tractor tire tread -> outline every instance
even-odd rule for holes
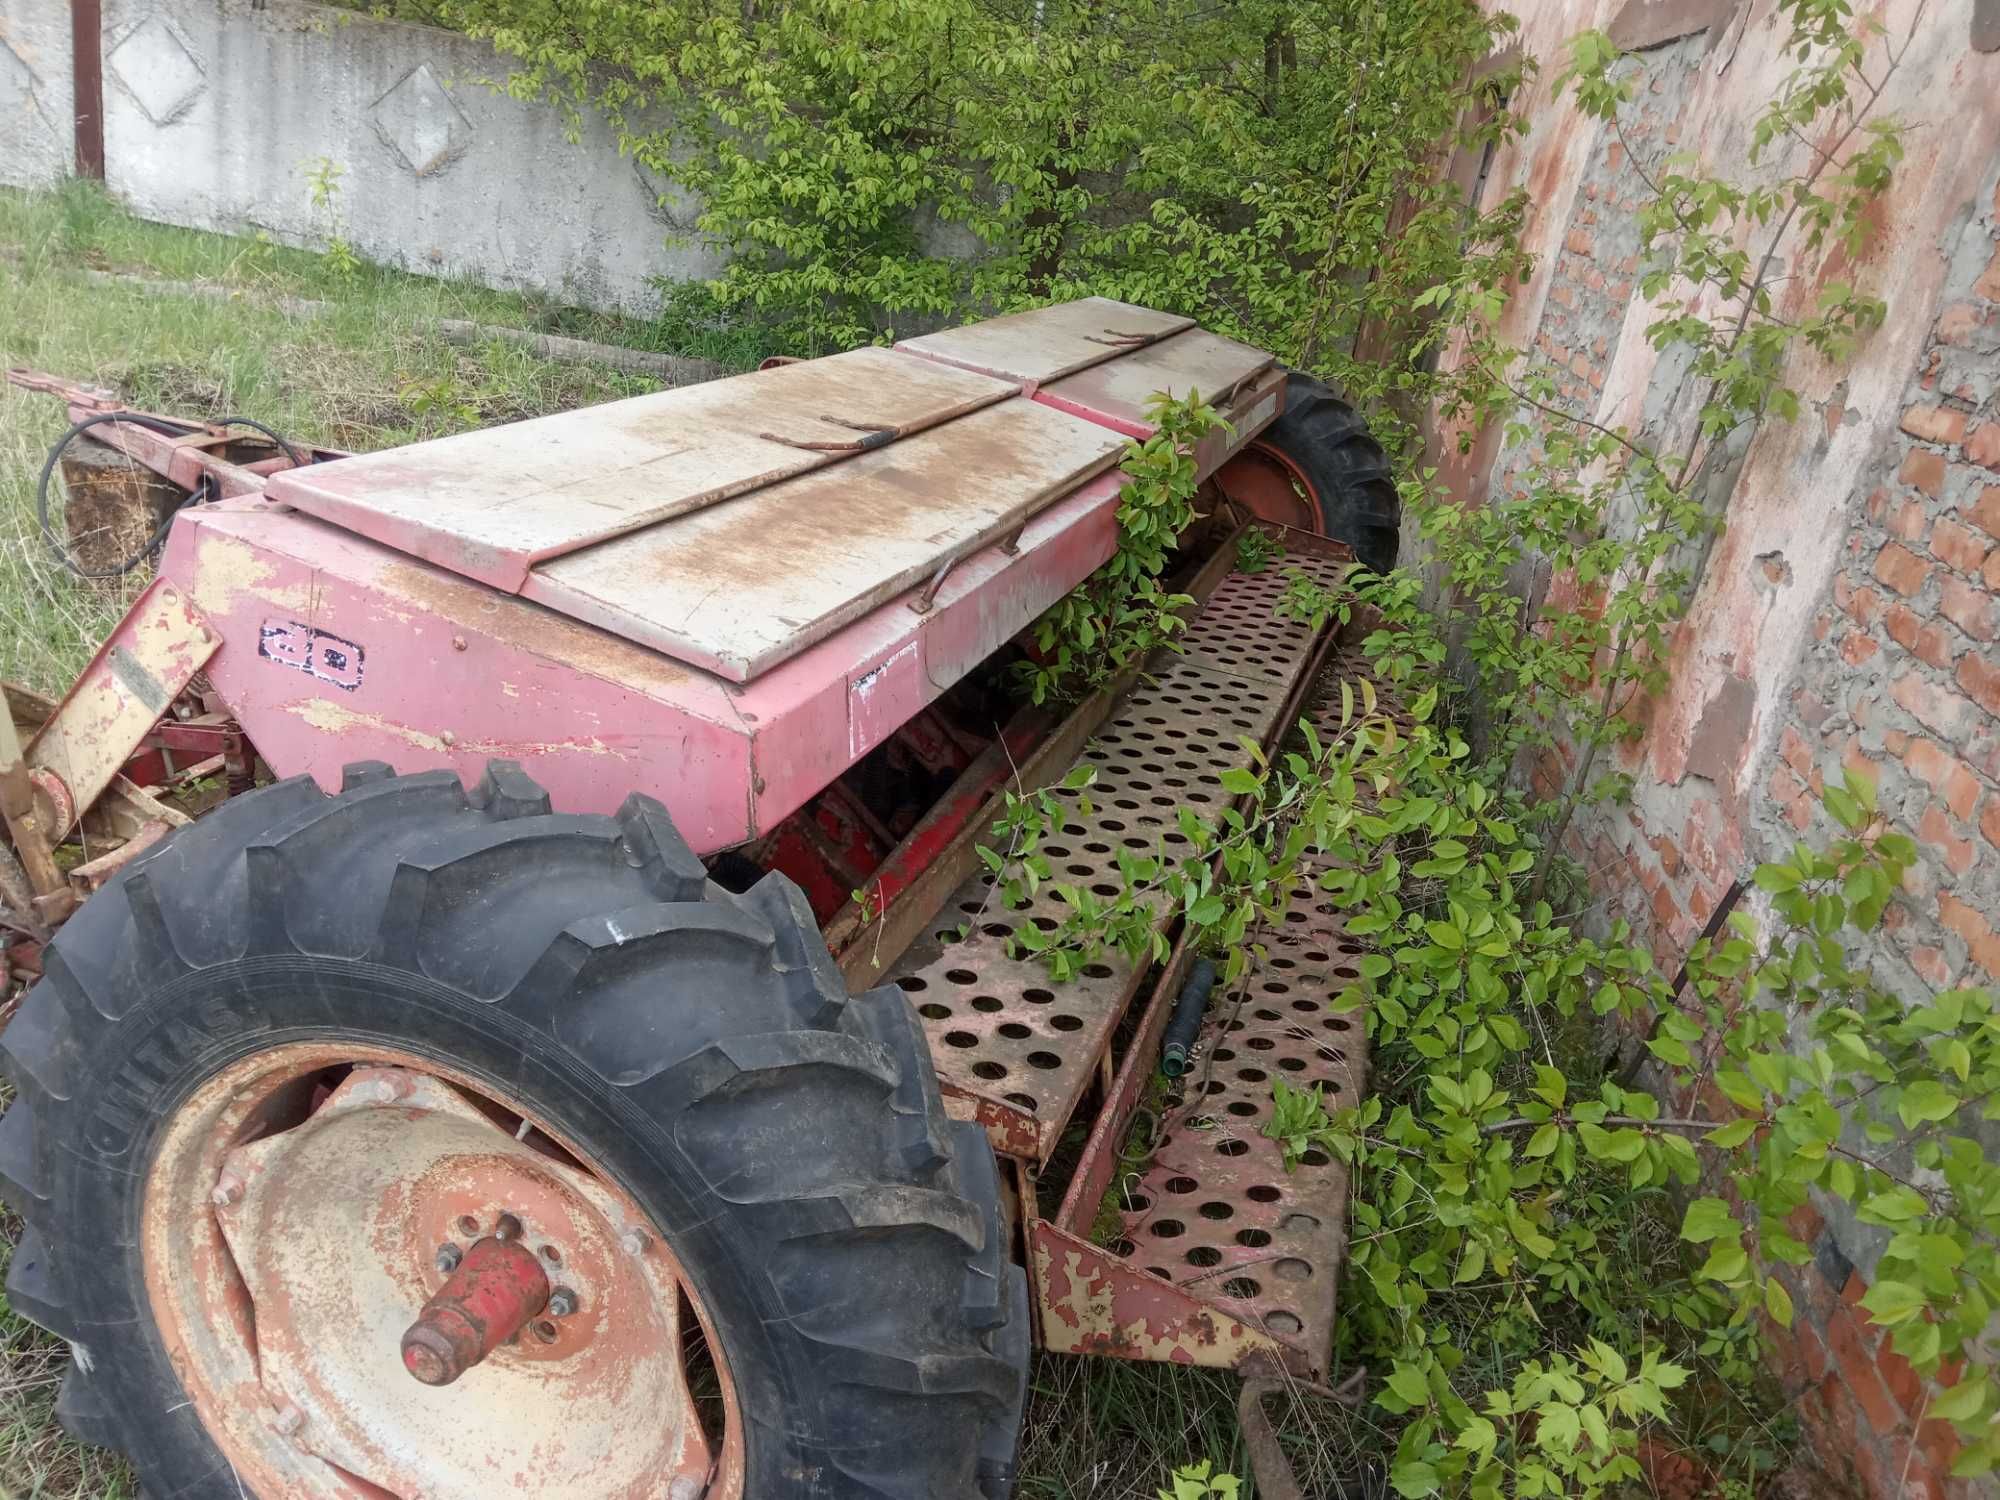
[[[1005,1256],[997,1167],[981,1130],[947,1120],[919,1022],[895,988],[849,998],[797,889],[774,875],[740,898],[713,885],[659,803],[634,796],[613,816],[560,815],[519,765],[493,761],[469,792],[448,772],[399,777],[378,763],[355,764],[331,797],[302,777],[232,799],[115,877],[50,944],[48,970],[0,1040],[0,1057],[23,1090],[0,1124],[0,1190],[30,1217],[8,1280],[15,1310],[72,1341],[92,1320],[93,1277],[61,1275],[64,1253],[104,1231],[73,1204],[86,1180],[92,1204],[124,1203],[144,1174],[88,1176],[94,1152],[71,1087],[122,1064],[132,1026],[211,993],[273,1010],[268,1026],[340,1034],[330,1001],[277,995],[265,972],[324,973],[357,995],[366,984],[425,998],[414,1026],[504,1028],[524,1038],[504,1087],[526,1089],[546,1070],[634,1125],[622,1136],[583,1143],[627,1163],[652,1152],[661,1183],[684,1184],[695,1204],[654,1205],[664,1230],[711,1256],[724,1243],[753,1293],[725,1310],[749,1351],[785,1351],[742,1392],[753,1493],[769,1500],[932,1500],[980,1493],[996,1453],[1012,1454],[1025,1378],[1027,1305]],[[125,1450],[152,1492],[203,1495],[218,1452],[196,1422],[156,1422],[148,1385],[175,1378],[151,1339],[74,1369],[65,1387],[80,1439]],[[121,1244],[125,1304],[146,1308],[136,1247]],[[742,1322],[757,1295],[770,1305]]]

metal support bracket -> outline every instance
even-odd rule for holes
[[[106,789],[173,702],[220,647],[220,638],[199,611],[170,583],[156,579],[117,627],[25,749],[26,774],[35,782],[34,810],[44,836],[51,845],[60,841]]]

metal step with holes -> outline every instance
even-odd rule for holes
[[[1345,565],[1334,550],[1296,550],[1261,573],[1225,576],[1182,635],[1182,653],[1164,653],[1081,754],[1098,775],[1086,794],[1068,793],[1069,817],[1041,849],[1053,867],[1052,879],[1111,895],[1119,888],[1118,851],[1163,849],[1170,859],[1187,841],[1177,826],[1183,805],[1212,822],[1234,798],[1219,784],[1222,773],[1252,763],[1239,737],[1267,746],[1283,736],[1326,645],[1326,635],[1276,612],[1290,572],[1298,569],[1325,586],[1337,582]],[[976,1099],[997,1148],[1039,1167],[1047,1164],[1085,1091],[1095,1079],[1109,1080],[1113,1036],[1145,974],[1115,951],[1102,955],[1074,980],[1057,986],[1034,954],[1008,955],[1009,940],[1024,922],[1054,931],[1068,909],[1046,886],[1024,909],[1006,910],[989,873],[966,880],[943,906],[928,940],[913,945],[888,976],[908,994],[927,1028],[940,1080],[949,1092]]]

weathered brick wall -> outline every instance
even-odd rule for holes
[[[1618,755],[1635,786],[1629,805],[1587,811],[1570,831],[1570,851],[1591,873],[1597,921],[1628,917],[1671,974],[1731,889],[1796,839],[1832,836],[1817,794],[1846,765],[1876,778],[1883,810],[1922,851],[1869,956],[1884,981],[1911,998],[1954,984],[2000,984],[2000,113],[2000,57],[1971,48],[1974,0],[1930,6],[1886,107],[1918,127],[1869,252],[1781,283],[1779,308],[1807,306],[1827,278],[1851,280],[1887,300],[1889,324],[1839,368],[1801,356],[1786,374],[1805,404],[1798,423],[1768,424],[1724,466],[1710,496],[1729,517],[1674,646],[1670,687],[1645,709],[1645,735]],[[1550,97],[1548,70],[1525,102],[1533,129],[1492,163],[1488,196],[1526,186],[1537,273],[1517,294],[1502,333],[1552,366],[1565,409],[1682,449],[1699,393],[1643,336],[1656,313],[1636,293],[1632,208],[1644,192],[1628,153],[1650,168],[1670,149],[1692,150],[1709,170],[1740,176],[1749,125],[1787,72],[1774,0],[1566,0],[1523,12],[1522,49],[1547,61],[1576,30],[1644,22],[1639,86],[1621,138]],[[1780,1270],[1800,1315],[1779,1342],[1778,1375],[1822,1461],[1829,1491],[1912,1500],[2000,1492],[1947,1479],[1956,1440],[1944,1423],[1922,1422],[1923,1385],[1856,1307],[1880,1249],[1876,1235],[1825,1205],[1800,1211],[1792,1227],[1816,1252],[1809,1267]],[[1529,453],[1502,450],[1490,432],[1459,457],[1440,433],[1442,475],[1467,503],[1513,487]],[[1545,794],[1570,776],[1574,756],[1551,751],[1529,774]],[[1917,11],[1913,0],[1889,0],[1872,8],[1898,38]]]

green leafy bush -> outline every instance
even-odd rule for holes
[[[733,255],[714,291],[723,304],[765,321],[798,353],[855,345],[918,325],[1096,293],[1183,313],[1317,371],[1341,362],[1364,321],[1407,319],[1414,295],[1459,262],[1466,215],[1460,195],[1432,169],[1472,103],[1506,95],[1506,76],[1475,80],[1474,67],[1510,19],[1489,17],[1471,0],[1244,0],[1221,6],[1206,0],[799,0],[719,6],[684,0],[616,0],[581,8],[555,0],[426,0],[422,16],[490,39],[520,62],[508,88],[607,115],[636,161],[703,204],[688,229]],[[1489,136],[1510,128],[1501,111],[1477,124]],[[1417,361],[1424,352],[1393,336],[1382,342]]]

